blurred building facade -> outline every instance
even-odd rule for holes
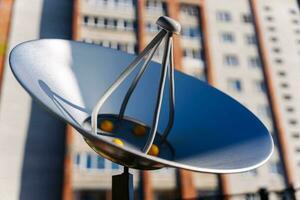
[[[175,64],[177,69],[200,79],[206,81],[237,99],[246,106],[260,118],[272,134],[275,142],[275,150],[273,156],[267,164],[255,170],[242,174],[219,176],[181,171],[177,172],[171,169],[153,173],[141,173],[135,183],[142,183],[141,187],[146,191],[151,191],[155,194],[147,194],[152,198],[162,199],[167,197],[172,198],[216,195],[220,191],[226,194],[234,194],[254,192],[261,188],[267,188],[271,190],[279,190],[292,184],[297,188],[300,182],[300,167],[299,163],[300,131],[298,123],[300,116],[298,111],[300,99],[296,91],[299,86],[297,78],[300,74],[299,63],[300,44],[299,25],[299,9],[296,0],[183,0],[144,0],[140,1],[124,0],[76,0],[75,34],[73,39],[98,45],[102,45],[131,53],[138,53],[154,36],[159,31],[155,22],[160,15],[167,15],[176,19],[182,24],[182,34],[175,39]],[[74,167],[74,176],[81,174],[84,178],[90,173],[86,166],[80,169],[75,161]],[[78,151],[76,146],[73,157],[85,157],[91,152]],[[159,51],[154,59],[160,62],[163,51]],[[75,143],[79,146],[87,146],[82,142],[75,139]],[[73,179],[75,185],[82,183],[81,179]],[[78,186],[75,190],[77,195],[82,190]],[[96,164],[92,168],[97,168]]]
[[[39,110],[17,83],[12,76],[5,58],[12,47],[21,42],[28,40],[49,37],[71,39],[117,49],[131,53],[139,53],[159,30],[155,22],[160,15],[167,15],[179,21],[183,27],[181,35],[175,37],[175,65],[177,69],[211,84],[237,99],[259,117],[273,135],[275,144],[275,151],[270,161],[260,168],[246,173],[230,175],[219,175],[196,173],[181,170],[165,169],[152,172],[142,172],[133,170],[136,199],[173,199],[212,196],[220,194],[235,194],[256,192],[261,188],[272,190],[281,190],[292,185],[296,188],[300,187],[300,94],[296,91],[300,89],[300,18],[297,0],[115,0],[0,0],[0,75],[1,79],[0,132],[4,139],[0,140],[1,156],[9,165],[0,165],[0,195],[8,199],[56,199],[57,195],[63,194],[63,199],[111,199],[111,175],[121,173],[122,167],[102,158],[94,153],[85,143],[81,137],[70,127],[65,128],[61,123]],[[44,188],[40,193],[43,197],[27,192],[39,187]],[[49,142],[35,149],[27,148],[41,142],[47,138]],[[42,157],[50,150],[52,145],[57,147],[48,158]],[[155,55],[154,60],[161,62],[162,49]],[[50,187],[61,189],[47,191],[50,195],[43,195],[43,191]],[[36,130],[46,130],[45,135],[37,137]],[[40,176],[51,171],[41,185]],[[34,165],[46,161],[56,165]],[[237,196],[230,199],[245,199],[245,196]],[[277,199],[275,194],[270,199]],[[11,146],[16,146],[13,152]],[[66,156],[61,157],[63,151]]]
[[[26,200],[37,200],[42,199],[47,200],[60,199],[63,191],[65,148],[65,124],[53,116],[42,108],[35,102],[31,98],[18,83],[12,74],[8,62],[8,54],[11,49],[18,44],[28,40],[32,40],[42,38],[60,38],[71,39],[72,15],[72,1],[48,0],[0,0],[0,78],[1,82],[0,107],[0,156],[1,160],[0,171],[0,199],[9,200],[19,199]]]

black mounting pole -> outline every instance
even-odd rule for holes
[[[260,199],[261,200],[269,200],[269,193],[267,189],[265,188],[261,188],[261,190],[260,188],[258,192]]]
[[[124,166],[124,170],[122,174],[112,176],[112,200],[133,200],[134,198],[133,179],[133,175],[129,173],[129,168]]]

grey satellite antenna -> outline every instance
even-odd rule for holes
[[[199,80],[174,70],[173,59],[173,33],[180,33],[180,25],[175,21],[167,17],[160,17],[157,22],[162,29],[141,53],[136,56],[119,51],[95,45],[72,41],[55,39],[47,39],[25,42],[15,47],[10,54],[10,65],[15,76],[19,82],[32,97],[57,116],[73,126],[83,137],[92,149],[102,156],[114,162],[124,166],[123,182],[119,180],[120,176],[113,179],[113,196],[117,199],[115,189],[129,178],[128,168],[148,170],[170,167],[180,168],[199,172],[222,173],[232,173],[248,171],[265,163],[271,155],[273,150],[273,141],[265,126],[250,111],[233,99],[220,91]],[[151,61],[153,55],[164,38],[165,46],[162,65]],[[132,195],[128,189],[126,197]]]

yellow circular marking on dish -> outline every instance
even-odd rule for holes
[[[108,120],[105,120],[101,122],[100,125],[100,129],[107,132],[112,132],[114,128],[114,125],[112,121]]]
[[[113,143],[117,144],[119,146],[124,146],[124,145],[123,141],[117,138],[115,138],[114,140],[113,138]]]
[[[158,156],[159,152],[159,147],[157,145],[153,144],[152,145],[148,153],[150,155],[154,156]]]
[[[146,128],[145,127],[141,125],[138,125],[134,127],[133,130],[134,135],[139,136],[144,136],[146,133]]]

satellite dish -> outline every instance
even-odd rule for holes
[[[271,155],[273,150],[273,141],[265,126],[249,110],[229,96],[201,81],[175,70],[173,79],[176,84],[173,94],[176,100],[176,106],[170,106],[172,95],[172,80],[164,84],[170,88],[170,93],[162,92],[159,121],[155,130],[153,141],[149,143],[150,133],[153,127],[153,115],[157,101],[156,91],[161,85],[161,74],[165,73],[167,77],[172,78],[172,67],[161,73],[162,68],[160,64],[151,61],[142,56],[138,58],[147,61],[149,65],[132,93],[121,120],[119,120],[119,110],[131,84],[139,72],[132,68],[132,73],[128,73],[125,80],[118,82],[112,93],[107,91],[126,70],[128,65],[133,67],[132,60],[138,60],[136,56],[119,51],[95,45],[65,40],[53,39],[45,39],[22,43],[12,50],[9,58],[11,69],[19,82],[33,98],[37,100],[47,109],[74,127],[97,153],[112,161],[127,167],[139,169],[158,169],[164,167],[174,167],[201,172],[222,173],[230,173],[241,172],[253,169],[265,163]],[[109,93],[106,100],[102,102],[100,112],[96,114],[96,118],[91,118],[100,99]],[[179,32],[176,24],[166,24],[162,19],[165,31],[168,36],[168,25],[174,33]],[[153,54],[162,38],[162,34],[147,52]],[[165,51],[167,56],[172,54],[172,39]],[[151,154],[152,143],[156,145],[156,150]],[[172,60],[169,65],[167,61],[163,63],[163,67],[172,65]],[[93,132],[93,119],[97,125]],[[134,63],[138,68],[143,64]],[[165,131],[170,124],[173,126]],[[174,120],[170,123],[170,117]],[[144,149],[148,142],[148,148]]]

